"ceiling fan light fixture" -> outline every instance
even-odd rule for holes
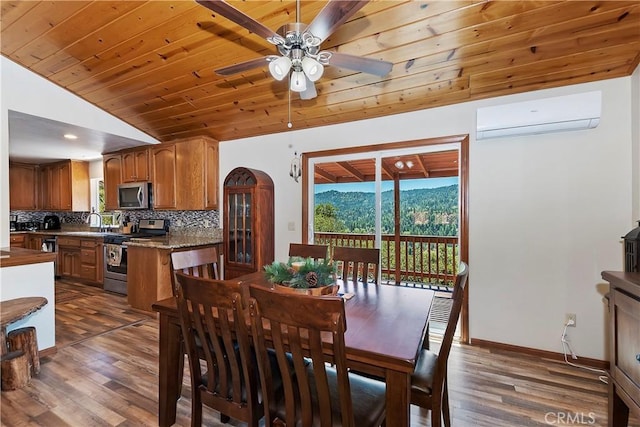
[[[281,57],[269,63],[269,69],[271,74],[273,78],[279,81],[283,80],[288,74],[292,64],[291,60],[286,56],[281,56]]]
[[[304,72],[300,71],[292,71],[291,76],[290,89],[295,92],[304,92],[307,86],[306,83],[306,78]]]
[[[324,68],[322,64],[311,57],[306,56],[301,60],[301,65],[304,72],[310,81],[314,82],[321,78],[323,74]]]

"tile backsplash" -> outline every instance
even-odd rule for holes
[[[170,233],[195,234],[209,233],[214,229],[220,228],[220,216],[219,211],[214,210],[198,211],[172,211],[150,210],[129,210],[121,211],[123,218],[128,216],[132,222],[137,222],[142,219],[170,219]],[[19,222],[35,222],[42,223],[45,215],[55,215],[59,216],[64,228],[65,224],[84,225],[89,212],[57,212],[35,211],[11,211],[10,214],[17,216]]]

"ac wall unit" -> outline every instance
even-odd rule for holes
[[[477,112],[477,129],[476,140],[522,135],[540,134],[576,130],[592,129],[598,126],[601,114],[601,91],[583,93],[535,100],[488,107],[479,108]]]

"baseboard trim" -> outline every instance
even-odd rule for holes
[[[57,353],[57,347],[55,346],[38,351],[40,359],[41,358],[51,356]]]
[[[514,352],[547,359],[564,361],[564,355],[561,353],[543,350],[520,346],[485,340],[473,338],[470,341],[470,345],[492,349]],[[608,370],[610,366],[610,362],[591,358],[580,357],[574,363],[599,369]]]

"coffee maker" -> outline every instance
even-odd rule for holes
[[[17,221],[18,215],[10,215],[10,231],[17,231],[17,226],[18,228]]]
[[[43,226],[42,228],[46,230],[58,230],[61,228],[60,225],[60,220],[58,216],[54,215],[46,215],[44,218],[43,222]]]

